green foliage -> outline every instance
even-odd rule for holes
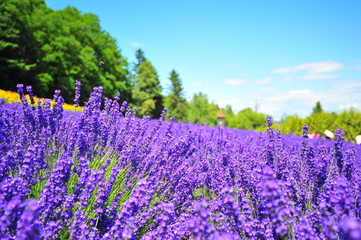
[[[333,129],[336,127],[341,128],[345,131],[342,132],[345,134],[345,140],[355,142],[355,137],[361,133],[361,112],[358,112],[353,109],[349,109],[351,110],[346,110],[341,113],[337,115],[337,117],[333,123]]]
[[[319,112],[311,115],[305,118],[304,123],[308,125],[309,127],[309,132],[312,132],[317,133],[323,135],[325,130],[327,129],[333,131],[335,128],[334,122],[337,117],[337,115],[335,114],[323,112]]]
[[[119,91],[126,99],[128,88],[130,83],[127,77],[127,71],[124,67],[128,64],[123,58],[117,48],[115,40],[107,33],[102,30],[100,26],[98,17],[92,14],[82,14],[75,8],[69,7],[63,10],[57,11],[48,10],[45,14],[41,12],[34,16],[34,21],[37,31],[34,33],[39,44],[39,53],[40,63],[38,69],[39,73],[47,73],[50,77],[46,83],[48,89],[54,90],[56,87],[65,90],[63,95],[66,100],[71,102],[73,97],[73,92],[75,80],[78,79],[83,82],[83,97],[88,96],[94,86],[102,85],[104,88],[104,95],[108,97],[113,97]],[[51,92],[45,92],[41,94],[50,96]]]
[[[17,82],[21,81],[26,84],[30,84],[34,81],[33,72],[36,65],[36,49],[34,49],[35,41],[33,34],[33,27],[30,20],[32,14],[35,9],[42,10],[46,8],[43,0],[8,0],[0,2],[0,80],[0,87],[6,90],[15,90]]]
[[[137,61],[135,64],[136,69],[138,69],[139,65],[144,61],[148,59],[145,58],[144,52],[143,50],[139,48],[139,49],[136,50],[136,55],[135,53]]]
[[[339,114],[333,113],[328,113],[323,111],[321,105],[317,102],[312,114],[303,119],[296,116],[288,116],[285,120],[281,122],[279,128],[283,134],[287,134],[291,132],[294,134],[301,133],[302,131],[302,126],[307,123],[310,133],[317,133],[324,137],[324,130],[329,130],[335,133],[335,128],[342,128],[345,136],[345,140],[348,141],[355,142],[355,137],[361,133],[361,112],[356,111],[352,109],[343,111]]]
[[[304,123],[304,120],[301,118],[295,115],[294,116],[290,116],[286,117],[286,119],[282,121],[279,127],[280,130],[282,134],[287,134],[291,133],[296,134],[301,134]]]
[[[227,107],[223,108],[223,112],[225,116],[225,126],[230,126],[232,121],[233,118],[234,120],[235,115],[233,111],[231,106],[230,105],[226,105],[226,106]]]
[[[159,117],[164,107],[163,104],[163,97],[161,93],[162,89],[161,88],[159,79],[156,70],[153,66],[148,60],[144,60],[138,67],[137,75],[135,77],[135,85],[132,92],[132,96],[133,102],[137,108],[137,112],[138,116],[143,116],[148,115],[154,118]]]
[[[170,94],[165,98],[165,106],[168,107],[168,116],[174,116],[176,121],[181,120],[179,121],[184,121],[186,118],[187,105],[184,96],[182,83],[178,73],[174,70],[170,73],[170,78],[169,78],[171,82],[170,90]]]
[[[323,109],[320,102],[321,101],[317,101],[315,107],[314,106],[312,114],[322,113],[323,111]]]
[[[265,114],[255,112],[250,108],[246,108],[238,113],[237,115],[233,117],[229,123],[229,127],[234,128],[238,128],[250,130],[248,129],[256,129],[260,127],[265,125],[265,121],[266,117]]]
[[[217,124],[217,113],[219,109],[217,105],[213,103],[209,103],[208,99],[206,94],[201,93],[197,93],[199,94],[194,94],[192,99],[191,100],[188,105],[187,112],[187,121],[194,123],[198,122],[203,125],[216,126]]]
[[[126,68],[128,64],[117,49],[116,41],[100,27],[98,16],[91,14],[83,14],[75,8],[69,7],[63,10],[54,11],[46,7],[45,3],[40,0],[11,0],[1,4],[0,39],[0,55],[1,69],[0,73],[1,81],[0,88],[14,90],[17,83],[22,81],[26,84],[33,86],[35,92],[42,97],[52,97],[54,89],[62,89],[62,95],[67,102],[71,103],[74,97],[74,90],[75,80],[79,80],[83,83],[82,94],[82,101],[86,100],[93,87],[100,85],[104,86],[104,96],[113,97],[119,90],[124,100],[129,100],[130,94],[130,83],[129,74]]]

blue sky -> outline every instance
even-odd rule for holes
[[[165,93],[169,84],[169,73],[173,68],[180,74],[188,99],[196,92],[206,93],[209,99],[223,107],[228,103],[236,112],[250,106],[253,110],[257,101],[258,111],[273,115],[278,121],[282,116],[296,114],[304,118],[310,113],[316,101],[320,101],[326,111],[338,112],[351,107],[361,111],[361,1],[321,0],[286,1],[274,0],[220,0],[216,1],[190,0],[169,1],[151,0],[46,0],[47,5],[55,10],[63,9],[67,6],[74,6],[84,13],[93,13],[99,16],[101,26],[115,38],[122,53],[131,64],[134,60],[135,49],[141,48],[157,70]]]

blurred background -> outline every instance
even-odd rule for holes
[[[39,97],[52,98],[55,89],[60,89],[67,103],[72,104],[74,98],[75,80],[81,81],[81,99],[84,103],[94,86],[104,86],[104,97],[113,98],[119,91],[121,98],[137,108],[138,116],[149,115],[154,118],[158,117],[164,106],[168,107],[170,116],[175,116],[176,121],[190,122],[217,126],[217,115],[222,108],[226,127],[261,130],[265,129],[265,114],[272,115],[277,127],[284,133],[300,133],[304,124],[308,124],[311,132],[323,135],[326,129],[333,131],[337,127],[343,128],[347,140],[354,141],[356,136],[361,133],[361,60],[360,1],[238,1],[234,0],[218,1],[200,1],[92,0],[0,0],[0,88],[6,97],[16,90],[17,82],[33,86],[34,93]]]

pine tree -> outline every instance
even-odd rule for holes
[[[145,57],[144,52],[141,48],[137,49],[135,53],[136,61],[132,63],[132,68],[130,72],[131,83],[132,89],[135,85],[135,77],[136,77],[138,73],[139,66],[144,60],[148,60]]]
[[[317,101],[315,107],[313,109],[313,113],[312,114],[322,113],[323,111],[322,105],[321,105],[320,101]]]
[[[170,74],[170,82],[171,80],[170,93],[166,99],[166,105],[168,108],[168,116],[174,116],[176,121],[180,120],[183,121],[186,119],[186,101],[184,98],[182,83],[178,73],[174,70],[172,70]]]
[[[141,63],[146,60],[147,60],[144,55],[144,51],[143,50],[139,48],[139,49],[136,50],[136,54],[137,62],[136,61],[135,65],[137,69]]]
[[[155,68],[153,66],[148,60],[143,60],[141,64],[138,67],[137,75],[135,77],[135,85],[132,92],[132,96],[133,102],[137,108],[137,112],[138,116],[143,116],[148,115],[152,118],[156,118],[159,117],[164,107],[163,104],[163,97],[161,93],[162,90],[160,84],[159,78]]]

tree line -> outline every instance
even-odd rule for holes
[[[297,134],[301,134],[303,124],[308,124],[310,134],[311,133],[316,133],[320,135],[320,136],[324,136],[324,131],[329,130],[333,132],[337,128],[342,128],[345,136],[345,140],[355,142],[356,136],[361,134],[361,112],[357,111],[352,108],[339,113],[334,112],[330,113],[323,110],[321,103],[317,101],[310,115],[304,118],[301,118],[295,115],[285,117],[278,125],[278,126],[282,133],[286,134],[290,133]]]
[[[137,62],[129,63],[118,48],[115,39],[100,26],[99,19],[95,14],[84,13],[73,7],[68,7],[62,10],[55,11],[47,7],[44,0],[0,0],[0,89],[15,91],[17,83],[31,85],[38,96],[51,98],[55,89],[61,89],[63,97],[67,103],[72,103],[74,96],[75,80],[80,80],[82,84],[81,95],[81,102],[85,102],[94,86],[104,86],[104,97],[112,98],[119,92],[122,100],[128,101],[132,107],[136,107],[138,116],[150,115],[153,119],[159,117],[164,107],[168,107],[168,116],[174,116],[176,121],[189,122],[217,126],[217,119],[218,105],[210,101],[204,93],[196,93],[190,99],[186,99],[180,75],[176,70],[170,70],[169,79],[170,88],[163,92],[157,71],[142,49],[138,49],[135,54]],[[283,133],[299,133],[305,123],[309,125],[311,131],[321,133],[326,129],[333,130],[335,126],[345,128],[346,140],[354,140],[355,134],[361,133],[361,113],[353,110],[346,111],[340,114],[324,112],[319,102],[312,114],[304,119],[294,116],[290,116],[282,120],[278,126]],[[265,114],[256,112],[249,107],[235,114],[230,106],[223,108],[226,126],[234,128],[265,130]]]
[[[51,97],[55,89],[62,89],[62,94],[67,102],[71,102],[73,97],[73,90],[75,86],[75,80],[80,79],[83,83],[84,101],[94,86],[100,85],[104,86],[105,96],[113,96],[118,90],[126,100],[131,96],[129,90],[131,84],[127,67],[128,63],[118,50],[115,39],[102,29],[99,23],[99,19],[96,15],[87,13],[83,14],[76,8],[70,7],[57,11],[48,8],[43,0],[2,0],[0,7],[0,69],[1,87],[8,90],[15,90],[16,83],[21,82],[27,85],[32,85],[37,94],[44,97]]]
[[[169,110],[169,115],[173,115],[177,121],[206,123],[210,125],[216,125],[216,114],[219,108],[216,104],[210,102],[205,94],[201,93],[194,94],[193,99],[186,101],[184,91],[179,73],[174,70],[170,70],[170,90],[164,95],[156,69],[140,48],[136,52],[136,63],[129,63],[118,48],[115,39],[102,29],[97,16],[89,13],[82,13],[74,7],[68,7],[62,10],[55,11],[47,7],[44,0],[2,0],[0,4],[0,89],[16,91],[16,83],[31,85],[38,96],[51,98],[55,89],[61,89],[63,97],[67,103],[72,103],[74,96],[75,80],[82,81],[81,102],[85,102],[94,86],[103,86],[105,97],[112,98],[119,92],[122,100],[129,102],[131,106],[136,107],[138,116],[150,115],[153,119],[159,117],[164,107],[167,106]]]

